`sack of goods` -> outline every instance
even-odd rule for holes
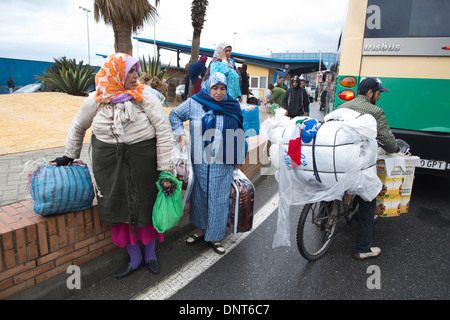
[[[235,234],[238,232],[245,232],[251,230],[253,223],[254,204],[255,188],[249,179],[239,170],[235,170],[233,174],[233,179],[230,194],[229,216],[228,221],[228,228]]]
[[[376,175],[376,163],[378,148],[376,139],[377,131],[376,121],[370,114],[362,115],[355,111],[343,108],[335,110],[327,115],[322,123],[308,117],[298,117],[290,119],[277,112],[276,117],[266,120],[261,126],[262,134],[270,140],[272,144],[269,150],[270,157],[272,164],[278,171],[278,182],[283,181],[282,185],[291,185],[294,189],[298,185],[307,186],[308,190],[302,191],[297,204],[303,204],[313,200],[338,198],[346,190],[351,194],[358,194],[364,199],[373,199],[381,186],[380,182]]]
[[[243,116],[243,127],[246,134],[246,137],[259,135],[260,126],[259,113],[259,107],[254,105],[241,105],[241,109]]]
[[[326,122],[321,125],[314,119],[308,119],[287,127],[283,135],[283,141],[284,161],[289,168],[298,168],[304,171],[310,178],[331,187],[348,173],[356,169],[374,171],[378,148],[376,140],[376,122],[372,116],[368,115],[353,118],[349,118],[347,114],[339,109],[340,117],[329,118]],[[370,139],[366,134],[372,135],[373,132],[375,136]]]
[[[34,203],[33,210],[38,214],[42,216],[46,216],[71,212],[81,211],[92,207],[93,200],[95,196],[92,182],[89,170],[87,165],[81,161],[75,161],[67,166],[61,166],[41,165],[30,175],[30,193]]]

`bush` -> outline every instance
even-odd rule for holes
[[[55,87],[57,91],[64,92],[71,95],[82,96],[88,96],[88,91],[90,86],[95,86],[95,78],[96,68],[92,67],[89,65],[84,65],[82,60],[77,66],[76,59],[68,59],[65,57],[58,59],[54,58],[55,62],[52,66],[44,71],[44,76],[34,76],[43,82]]]

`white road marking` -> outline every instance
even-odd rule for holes
[[[207,250],[197,257],[176,270],[169,276],[160,282],[133,298],[133,300],[165,300],[169,298],[205,271],[228,253],[255,230],[278,206],[278,193],[276,193],[267,203],[254,214],[253,227],[251,231],[242,233],[232,234],[228,236],[221,242],[226,251],[226,253],[222,255],[217,254],[212,250]]]

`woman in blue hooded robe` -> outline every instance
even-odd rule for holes
[[[234,168],[244,162],[247,149],[243,127],[243,118],[239,102],[226,93],[227,87],[227,80],[225,75],[216,72],[210,75],[207,81],[203,83],[201,91],[171,111],[169,118],[176,141],[183,147],[190,142],[191,158],[194,174],[194,183],[190,200],[190,222],[198,228],[187,240],[188,245],[194,243],[202,239],[212,246],[215,251],[220,254],[226,253],[220,242],[226,234],[229,206],[229,198]],[[189,127],[190,139],[186,137],[183,122],[190,120]]]

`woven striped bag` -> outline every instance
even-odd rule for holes
[[[88,167],[83,161],[75,161],[67,166],[60,166],[42,165],[36,170],[32,174],[30,178],[30,193],[34,202],[34,212],[42,216],[46,216],[60,214],[85,210],[91,207],[94,197],[94,189]]]

